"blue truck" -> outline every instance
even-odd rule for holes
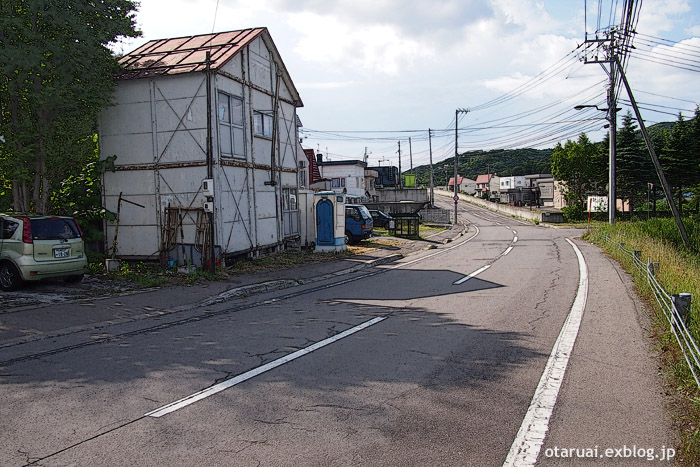
[[[372,236],[373,228],[373,219],[366,207],[362,205],[352,204],[345,204],[345,238],[347,244],[355,244],[364,239],[368,239]]]

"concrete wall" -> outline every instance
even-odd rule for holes
[[[493,203],[476,197],[460,194],[460,199],[483,207],[493,211],[499,212],[504,214],[538,222],[557,223],[564,222],[563,214],[557,211],[530,210],[530,208],[524,207],[517,207],[504,204]],[[434,194],[449,197],[454,196],[453,193],[440,190],[436,190]]]
[[[377,190],[378,202],[399,202],[403,201],[420,202],[426,202],[430,200],[428,189],[413,189],[405,188],[398,190],[389,189]]]
[[[452,222],[452,211],[444,209],[434,208],[436,209],[424,209],[419,212],[421,218],[423,222],[438,223],[444,224],[448,224]]]

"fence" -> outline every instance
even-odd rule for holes
[[[666,318],[696,383],[700,389],[700,380],[698,376],[700,369],[700,349],[687,326],[690,320],[691,294],[684,293],[669,295],[659,283],[655,277],[658,270],[658,263],[653,263],[649,258],[645,264],[641,258],[641,252],[627,249],[623,243],[618,243],[619,249],[630,257],[637,271],[644,276],[659,306]],[[610,243],[610,238],[606,236],[606,240]]]

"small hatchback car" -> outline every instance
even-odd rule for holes
[[[0,290],[11,291],[20,288],[23,282],[51,278],[62,278],[68,282],[79,282],[87,270],[87,262],[81,230],[75,219],[69,217],[14,214],[0,214]]]

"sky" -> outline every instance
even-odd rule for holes
[[[398,165],[400,144],[402,170],[429,163],[440,161],[455,155],[455,116],[458,116],[457,147],[459,152],[526,147],[549,148],[585,133],[595,142],[605,136],[606,112],[591,108],[575,111],[575,105],[595,105],[606,109],[608,65],[583,63],[596,57],[595,43],[585,43],[610,26],[619,25],[623,0],[147,0],[142,0],[135,19],[144,36],[117,44],[113,49],[123,54],[150,40],[266,26],[305,105],[297,111],[302,123],[302,146],[319,151],[329,160],[367,159],[369,166]],[[626,75],[647,124],[691,117],[700,100],[700,3],[696,0],[639,0],[633,49],[626,62]],[[618,120],[630,109],[627,93],[621,87]]]

